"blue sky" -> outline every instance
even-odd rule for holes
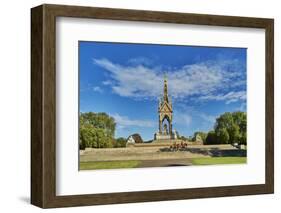
[[[246,111],[246,58],[247,50],[243,48],[213,47],[183,46],[169,45],[93,42],[79,41],[80,96],[80,112],[105,112],[114,117],[117,124],[116,137],[127,137],[134,133],[139,133],[144,140],[153,139],[153,135],[157,130],[158,125],[157,121],[158,117],[157,111],[158,100],[163,93],[163,81],[165,72],[168,80],[168,92],[172,99],[174,113],[173,118],[173,128],[177,130],[180,135],[188,136],[197,131],[208,131],[213,128],[216,117],[225,112]]]

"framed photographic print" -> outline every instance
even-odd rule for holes
[[[31,204],[44,208],[169,200],[273,193],[274,187],[274,26],[273,19],[176,13],[57,5],[42,5],[31,9],[31,124]]]

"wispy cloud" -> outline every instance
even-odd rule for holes
[[[110,75],[110,79],[102,83],[106,86],[110,86],[113,92],[124,97],[129,97],[137,99],[156,99],[161,95],[163,87],[163,73],[166,72],[169,80],[169,91],[171,96],[175,99],[182,99],[188,97],[195,97],[196,100],[210,100],[225,101],[228,103],[246,99],[246,93],[243,89],[239,92],[230,92],[230,88],[241,87],[241,85],[245,84],[245,73],[244,75],[240,73],[241,66],[237,60],[213,61],[203,62],[196,64],[186,65],[173,70],[167,70],[156,68],[151,68],[140,63],[136,65],[131,65],[127,66],[114,63],[106,59],[93,59],[94,64],[99,66]],[[232,82],[235,82],[235,86]]]
[[[104,91],[98,86],[96,86],[92,88],[93,90],[93,91],[101,93]]]
[[[111,116],[115,119],[116,124],[117,122],[117,127],[122,129],[130,126],[141,127],[153,127],[155,126],[155,122],[150,120],[144,120],[130,119],[129,117],[120,115],[121,114],[116,113]]]
[[[231,102],[236,102],[242,100],[240,101],[245,101],[246,99],[246,91],[239,91],[235,92],[229,92],[226,94],[209,95],[203,96],[200,97],[201,100],[209,100],[226,101],[226,104],[233,103]]]
[[[80,89],[81,92],[90,91],[99,92],[97,93],[102,93],[103,91],[103,89],[101,87],[97,86],[93,86],[92,84],[88,83],[89,84],[85,84],[87,85],[81,88]]]
[[[150,59],[145,57],[139,56],[141,57],[132,58],[128,60],[128,63],[132,65],[143,65],[148,66],[153,64],[153,63],[152,59]]]

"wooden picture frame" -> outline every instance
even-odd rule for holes
[[[86,7],[57,5],[42,5],[31,9],[31,204],[44,208],[75,206],[108,204],[142,202],[172,200],[229,196],[261,194],[274,193],[274,23],[273,19],[240,17],[163,12],[120,9]],[[159,190],[155,191],[140,191],[116,193],[112,193],[60,196],[56,196],[56,66],[56,17],[88,18],[118,20],[169,23],[202,25],[256,28],[265,29],[266,41],[266,117],[265,121],[266,127],[266,145],[265,154],[266,152],[265,184],[200,188],[184,189]]]

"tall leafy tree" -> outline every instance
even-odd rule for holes
[[[228,143],[241,143],[246,144],[247,138],[246,139],[247,132],[246,134],[247,122],[246,114],[247,113],[238,111],[239,112],[232,112],[234,113],[227,112],[219,116],[216,120],[215,126],[214,127],[217,138],[218,139],[227,138],[221,136],[227,134],[224,132],[227,132],[229,137]],[[225,143],[225,139],[224,141],[221,141],[221,143]]]
[[[231,143],[235,143],[239,142],[240,138],[240,129],[238,125],[234,123],[233,124],[228,130],[227,129],[229,136],[229,142]]]
[[[243,144],[247,144],[247,117],[246,112],[242,112],[238,111],[236,112],[227,112],[219,116],[216,120],[214,127],[214,132],[213,130],[208,133],[205,141],[204,144],[225,144],[229,143],[231,144],[236,143]]]
[[[234,112],[233,115],[234,122],[239,126],[239,142],[242,144],[247,144],[247,116],[245,112]]]
[[[213,131],[209,131],[207,135],[206,140],[204,144],[216,144],[217,142],[216,134],[215,131],[211,130]]]
[[[216,133],[216,138],[217,142],[224,144],[228,144],[229,142],[230,137],[228,132],[226,128],[223,128],[219,129]]]
[[[113,146],[115,129],[116,125],[114,118],[111,117],[105,113],[97,113],[89,112],[87,113],[80,113],[80,148],[83,149],[87,147],[98,148],[102,148],[111,147]]]

